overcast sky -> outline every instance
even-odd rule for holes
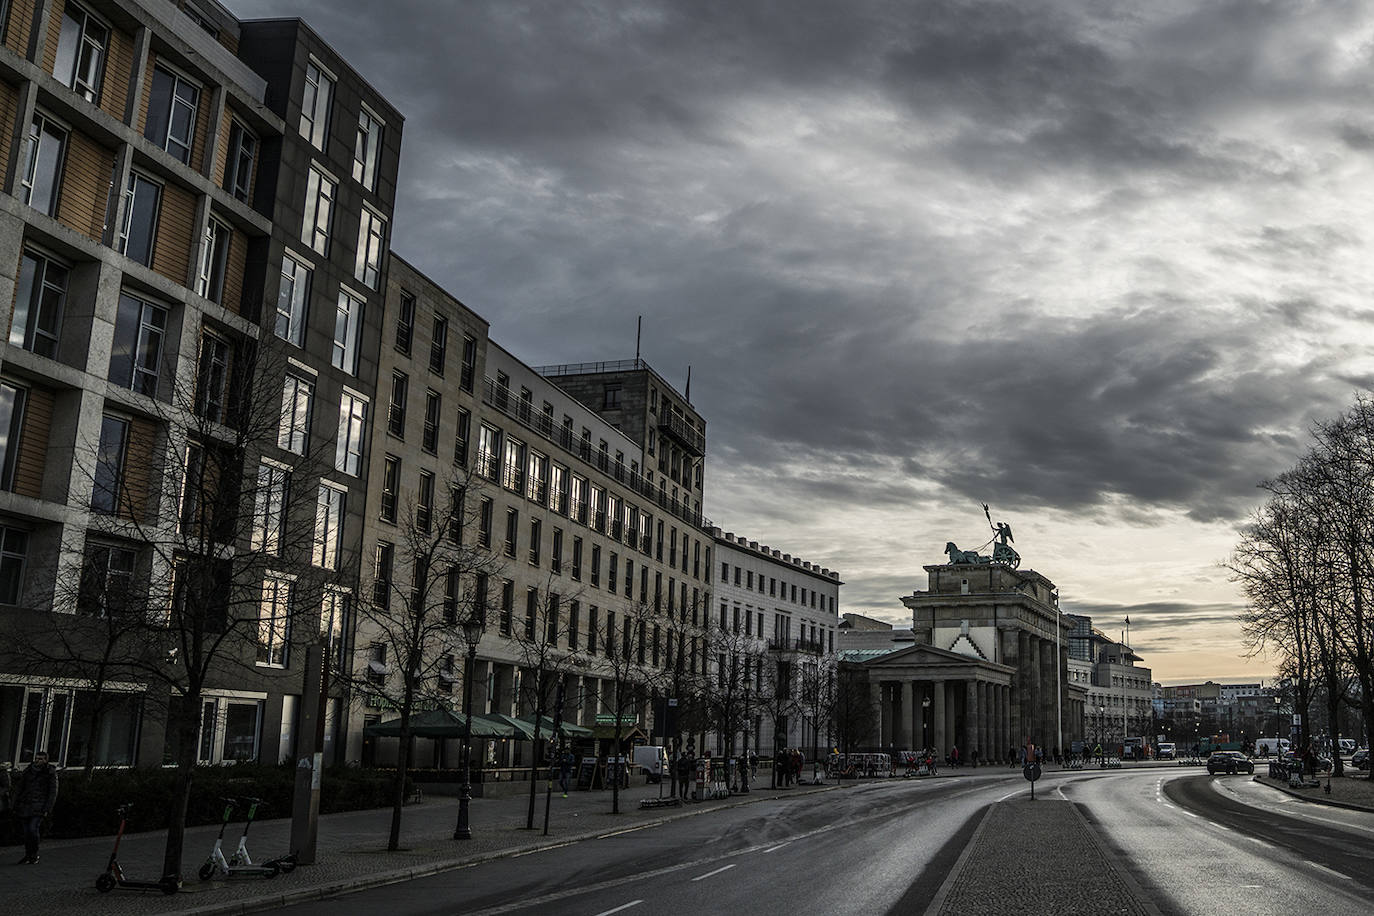
[[[238,16],[301,16],[406,115],[393,247],[491,322],[491,335],[530,364],[633,357],[636,315],[644,315],[643,357],[681,390],[691,365],[691,402],[708,419],[707,512],[721,527],[841,571],[843,607],[902,622],[901,596],[921,587],[948,540],[973,549],[991,537],[981,504],[1012,526],[1024,563],[1059,584],[1064,605],[1115,635],[1130,615],[1132,644],[1163,682],[1267,677],[1269,664],[1242,658],[1238,594],[1222,566],[1264,480],[1295,460],[1312,419],[1338,412],[1374,379],[1369,228],[1374,225],[1374,6],[1369,2],[1149,1],[1010,2],[757,0],[424,2],[405,0],[227,0]]]

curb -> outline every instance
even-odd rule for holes
[[[424,865],[376,873],[354,879],[277,894],[268,895],[177,911],[185,916],[239,916],[337,896],[427,877],[499,859],[516,857],[567,845],[603,835],[607,831],[600,829],[561,837],[546,842],[483,853],[460,859],[447,859]],[[836,789],[834,785],[804,787],[804,791],[781,794],[750,793],[750,797],[734,802],[682,812],[633,825],[636,830],[651,827],[720,810],[734,808],[762,801],[804,796]]]
[[[1374,813],[1374,806],[1365,805],[1329,799],[1324,796],[1316,797],[1300,793],[1283,784],[1269,781],[1257,774],[1253,778],[1254,782],[1308,803],[1343,809]]]
[[[981,840],[996,804],[994,803],[987,806],[977,827],[924,912],[924,916],[938,916],[944,906],[948,896],[957,882],[973,852]]]

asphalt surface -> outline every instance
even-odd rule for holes
[[[108,855],[108,839],[50,842],[38,867],[0,865],[0,914],[246,913],[287,908],[293,913],[434,914],[673,912],[826,913],[1090,913],[1367,914],[1374,889],[1367,850],[1374,839],[1374,810],[1332,808],[1323,799],[1351,803],[1368,785],[1338,786],[1331,796],[1306,790],[1289,793],[1246,777],[1198,777],[1198,768],[1160,765],[1109,771],[1047,769],[1033,801],[1018,769],[947,770],[935,778],[879,780],[781,790],[757,786],[753,794],[665,809],[639,809],[638,801],[657,797],[659,787],[639,785],[624,793],[622,813],[610,814],[608,793],[554,794],[549,836],[524,829],[524,798],[474,800],[472,841],[453,842],[454,799],[430,799],[406,810],[401,851],[384,851],[388,810],[322,817],[319,861],[273,881],[254,879],[192,883],[175,897],[133,892],[96,893],[92,883]],[[129,837],[121,856],[131,874],[153,873],[160,859],[161,835]],[[284,848],[287,821],[254,826],[256,853]],[[187,843],[189,871],[213,842],[214,828],[196,828]]]

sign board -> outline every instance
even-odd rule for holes
[[[580,761],[577,776],[577,789],[582,790],[588,790],[592,789],[596,770],[597,761],[595,757],[583,757]]]
[[[1301,724],[1301,714],[1293,714],[1291,720],[1293,725],[1297,726]]]
[[[1032,762],[1026,765],[1023,769],[1023,774],[1026,779],[1033,783],[1041,777],[1041,764]]]

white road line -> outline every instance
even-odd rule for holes
[[[780,844],[774,846],[770,848],[762,850],[763,853],[771,853],[776,851],[789,845],[793,841],[787,841]]]
[[[1246,836],[1245,838],[1250,841],[1257,844],[1262,845],[1268,845],[1266,840],[1261,839],[1256,837]]]
[[[1347,880],[1352,880],[1351,877],[1335,870],[1317,863],[1309,861],[1306,864],[1330,875]]]
[[[601,839],[615,837],[632,832],[645,829],[652,826],[657,826],[654,824],[646,824],[628,828],[622,830],[600,835],[596,838]]]
[[[641,898],[640,900],[635,900],[610,910],[604,911],[596,916],[611,916],[611,914],[617,913],[642,904],[644,902]]]
[[[691,879],[694,882],[702,880],[721,873],[735,867],[735,864],[729,864],[715,870]]]
[[[1200,816],[1190,811],[1185,810],[1181,812],[1190,817],[1197,818]]]

